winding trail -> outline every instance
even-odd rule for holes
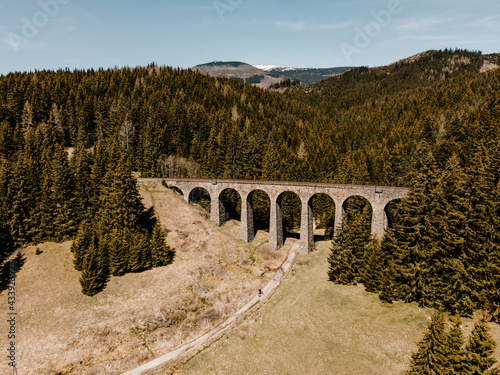
[[[195,340],[184,345],[159,357],[136,368],[121,374],[124,375],[139,375],[146,371],[153,369],[172,360],[174,360],[187,353],[198,348],[203,345],[221,336],[227,330],[241,317],[246,314],[249,310],[260,302],[266,300],[257,295],[249,302],[220,325]],[[293,241],[291,248],[287,258],[276,272],[276,273],[269,283],[264,287],[263,291],[264,295],[268,295],[279,285],[289,269],[299,251],[299,241]]]

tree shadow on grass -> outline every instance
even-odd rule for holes
[[[15,286],[15,281],[17,274],[21,269],[24,265],[26,261],[26,257],[19,251],[14,258],[7,261],[2,265],[0,267],[0,293],[9,288],[9,286]]]

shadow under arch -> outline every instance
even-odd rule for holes
[[[197,187],[192,189],[189,193],[188,198],[188,203],[191,204],[196,204],[200,206],[209,213],[211,212],[211,198],[209,193],[206,189],[199,187]]]
[[[183,191],[179,188],[175,186],[168,186],[167,188],[182,196],[184,196],[184,195]]]
[[[358,195],[353,195],[346,198],[342,204],[343,217],[342,220],[342,229],[353,225],[357,226],[361,233],[368,236],[370,239],[372,226],[373,208],[369,200],[365,197]]]
[[[394,223],[397,219],[397,215],[399,211],[398,211],[402,201],[401,197],[388,202],[384,208],[385,217],[384,224],[384,229],[391,228],[393,227]]]
[[[336,210],[335,203],[332,197],[324,193],[316,193],[309,199],[308,204],[312,211],[313,219],[313,230],[322,232],[322,234],[314,234],[314,241],[332,240],[334,234]]]
[[[295,192],[289,191],[283,191],[277,198],[277,208],[278,214],[277,221],[281,216],[282,239],[282,243],[286,242],[286,238],[291,238],[300,239],[301,218],[302,212],[302,202],[300,197]]]
[[[222,204],[221,208],[224,212],[224,222],[228,220],[236,220],[241,221],[241,197],[240,193],[236,190],[231,188],[227,188],[221,191],[219,196],[219,200]]]
[[[269,195],[265,191],[257,189],[250,192],[247,197],[247,205],[248,225],[250,242],[254,238],[258,230],[269,231],[270,219],[270,211],[271,201]]]

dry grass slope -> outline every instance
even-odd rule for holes
[[[70,242],[59,244],[48,243],[39,245],[42,254],[35,255],[36,247],[25,248],[26,263],[18,274],[16,292],[18,313],[17,342],[19,374],[53,375],[58,374],[119,374],[194,339],[223,321],[254,296],[256,291],[268,282],[274,268],[280,265],[288,251],[287,247],[277,252],[269,252],[267,245],[267,234],[259,232],[252,244],[244,244],[238,239],[239,229],[237,223],[230,222],[220,229],[211,223],[202,209],[192,206],[188,207],[181,197],[159,185],[143,184],[140,190],[147,207],[154,206],[162,225],[169,230],[167,241],[176,248],[176,259],[172,265],[141,273],[112,278],[105,291],[91,298],[80,294],[79,273],[73,269]],[[363,287],[342,287],[327,281],[327,265],[328,243],[319,243],[318,250],[298,262],[268,302],[249,316],[220,340],[185,364],[170,364],[152,373],[208,374],[399,374],[407,366],[410,356],[425,329],[431,310],[420,308],[414,304],[382,304],[376,295],[364,292]],[[1,293],[0,313],[6,316],[6,292]],[[500,327],[492,325],[491,333],[500,345]],[[4,359],[0,364],[0,373],[11,373]],[[7,332],[7,319],[0,319],[0,332]],[[0,347],[7,348],[7,334],[0,335]],[[473,322],[467,320],[466,325],[469,331]],[[500,347],[495,355],[500,359]]]
[[[344,375],[375,374],[401,374],[407,367],[411,356],[427,325],[427,320],[432,313],[432,309],[423,309],[414,304],[395,303],[391,305],[381,303],[376,295],[365,292],[363,286],[349,287],[335,285],[327,280],[327,264],[328,244],[321,243],[318,251],[310,255],[305,266],[296,266],[266,305],[229,334],[192,359],[175,373],[179,375],[210,374],[340,374]],[[500,345],[500,327],[492,323],[491,332]],[[472,323],[469,319],[465,324],[467,330],[471,329]],[[500,359],[500,347],[495,354]]]
[[[267,248],[267,234],[259,232],[255,241],[248,245],[238,239],[239,230],[236,223],[231,222],[219,229],[209,221],[205,212],[197,207],[188,207],[181,197],[159,185],[150,184],[141,186],[140,190],[147,208],[153,204],[162,225],[169,230],[167,240],[176,250],[176,258],[172,265],[140,273],[111,278],[107,288],[101,293],[93,297],[83,296],[80,291],[79,274],[73,267],[69,241],[61,244],[48,243],[39,245],[42,254],[35,255],[36,247],[25,248],[26,263],[17,276],[16,290],[18,315],[18,369],[20,374],[48,375],[53,374],[118,374],[194,339],[224,320],[253,297],[258,289],[267,283],[273,272],[268,271],[280,265],[287,252],[286,248],[278,252],[270,252]],[[0,373],[10,373],[5,360],[0,362]],[[1,348],[7,348],[7,337],[3,334],[0,339]],[[7,332],[6,319],[1,319],[0,332]],[[6,303],[2,303],[0,313],[6,316]],[[5,291],[0,298],[6,302]]]

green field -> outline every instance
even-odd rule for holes
[[[380,302],[377,295],[365,292],[363,286],[350,287],[335,285],[327,280],[327,265],[328,243],[321,243],[318,250],[306,258],[304,264],[296,266],[268,302],[231,332],[206,350],[194,357],[174,373],[184,375],[195,374],[400,374],[407,368],[411,355],[423,334],[433,310],[420,308],[415,304],[395,303],[391,305]],[[498,326],[492,326],[492,334],[498,335]],[[470,330],[471,321],[467,321],[464,325]]]

